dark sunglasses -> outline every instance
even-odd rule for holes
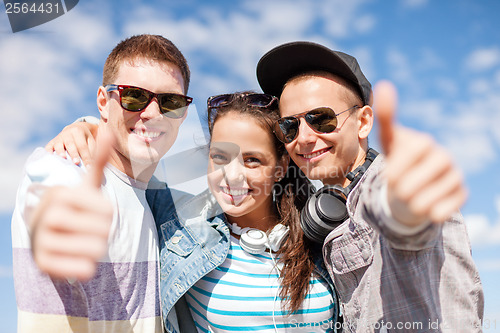
[[[157,94],[142,88],[133,86],[109,84],[105,86],[107,92],[115,90],[118,90],[120,98],[120,104],[125,110],[133,112],[139,112],[145,109],[151,102],[155,98],[156,98],[160,107],[160,112],[165,116],[169,118],[182,118],[187,110],[187,106],[192,102],[192,98],[184,95],[172,93],[163,93]]]
[[[261,108],[265,108],[270,107],[273,103],[277,102],[277,98],[274,96],[268,94],[252,93],[250,94],[244,94],[245,97],[249,106],[253,106]],[[223,94],[209,97],[207,101],[207,106],[208,110],[214,109],[225,106],[233,101],[238,95],[232,94]]]
[[[292,116],[280,118],[274,125],[274,131],[279,140],[285,143],[290,143],[297,137],[299,130],[300,118],[304,118],[309,127],[319,133],[332,133],[337,127],[338,121],[337,116],[360,106],[356,105],[346,110],[336,113],[331,108],[323,107],[318,108]]]

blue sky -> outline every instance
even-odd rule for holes
[[[172,153],[182,151],[203,141],[203,132],[196,111],[203,114],[206,99],[209,95],[248,89],[259,90],[255,75],[255,67],[260,56],[276,45],[295,40],[311,40],[354,55],[372,84],[381,79],[393,80],[399,91],[398,119],[402,124],[430,133],[450,151],[464,172],[469,190],[469,198],[462,211],[467,222],[475,259],[481,275],[486,295],[485,332],[500,330],[500,236],[500,132],[497,128],[500,121],[500,23],[497,16],[500,11],[500,0],[469,1],[459,0],[430,1],[426,0],[341,0],[155,1],[122,0],[118,1],[81,0],[75,8],[56,20],[23,32],[12,34],[3,5],[0,5],[0,107],[4,123],[0,136],[1,171],[0,176],[0,295],[0,318],[3,332],[15,332],[16,310],[11,268],[10,219],[14,204],[15,193],[25,159],[35,147],[43,145],[67,124],[82,115],[96,115],[95,98],[105,57],[119,41],[133,34],[146,33],[162,34],[173,41],[185,54],[191,66],[192,80],[189,95],[196,99],[190,110],[190,118],[181,129],[181,136]],[[373,147],[378,148],[376,127],[370,137]]]

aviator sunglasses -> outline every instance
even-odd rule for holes
[[[157,94],[142,88],[133,86],[109,84],[105,86],[107,92],[115,90],[118,90],[120,98],[120,104],[125,110],[133,112],[139,112],[145,109],[151,102],[155,98],[156,98],[160,107],[160,112],[165,116],[169,118],[182,118],[187,110],[187,106],[192,102],[192,98],[184,95],[172,93],[161,93]]]
[[[279,140],[285,143],[290,143],[297,137],[300,123],[300,118],[304,118],[309,127],[319,133],[332,133],[337,127],[338,121],[337,116],[358,107],[360,107],[357,105],[345,110],[337,113],[332,109],[328,107],[321,107],[292,116],[280,118],[275,124],[274,131]]]

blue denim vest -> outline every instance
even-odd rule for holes
[[[230,232],[221,209],[208,190],[189,200],[185,197],[172,199],[171,191],[167,190],[158,190],[148,191],[148,200],[157,224],[160,250],[160,288],[161,306],[164,325],[167,332],[172,333],[181,333],[196,332],[191,315],[183,296],[197,281],[224,262],[229,251],[230,239]],[[322,257],[319,257],[316,263],[316,271],[329,285],[335,300],[337,299],[331,278],[324,267]],[[338,302],[336,301],[335,308],[336,317],[332,318],[337,322],[338,312]]]

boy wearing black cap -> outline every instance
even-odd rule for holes
[[[257,67],[257,76],[263,91],[280,97],[280,111],[283,118],[276,124],[276,134],[284,143],[293,161],[312,179],[320,180],[329,187],[330,197],[308,205],[310,212],[303,214],[303,228],[309,229],[317,241],[323,242],[323,252],[326,265],[335,283],[344,318],[344,330],[348,332],[384,332],[388,331],[435,332],[481,332],[484,301],[479,275],[472,259],[470,246],[462,216],[458,212],[466,197],[461,175],[447,154],[427,135],[394,125],[392,119],[396,105],[396,92],[390,84],[384,82],[376,90],[375,99],[380,126],[381,144],[386,157],[375,157],[368,145],[368,136],[373,126],[372,91],[355,58],[314,43],[295,42],[278,46],[262,57]],[[345,220],[334,221],[331,217],[337,213],[328,203],[336,201],[345,202],[347,212]]]

